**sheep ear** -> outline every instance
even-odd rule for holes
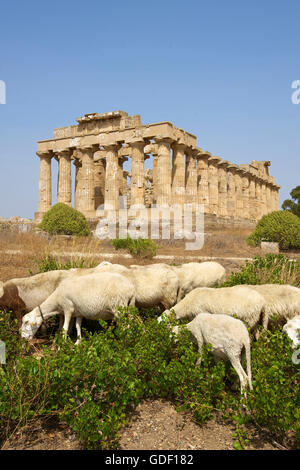
[[[4,284],[4,283],[0,281],[0,300],[4,294],[4,286],[3,288]]]

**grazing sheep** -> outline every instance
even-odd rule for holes
[[[201,349],[204,344],[210,344],[212,348],[211,351],[216,360],[229,360],[236,371],[239,377],[242,392],[248,385],[252,391],[251,363],[250,344],[250,338],[246,326],[241,321],[223,314],[213,315],[209,313],[201,313],[194,318],[191,322],[186,325],[187,329],[192,333],[193,341],[197,344],[200,354],[201,354]],[[241,357],[243,351],[246,357],[247,371],[247,375],[241,364]],[[172,330],[177,334],[180,328],[176,327]],[[201,356],[197,363],[197,365],[201,364]]]
[[[265,308],[263,320],[264,329],[268,327],[269,320],[274,316],[276,323],[280,323],[282,324],[300,314],[300,289],[291,285],[271,284],[266,284],[262,285],[247,285],[247,287],[253,289],[264,297],[265,301]]]
[[[0,309],[7,310],[12,310],[20,322],[24,314],[32,310],[39,305],[51,295],[62,281],[69,277],[76,276],[81,276],[97,272],[105,265],[110,264],[106,261],[94,268],[75,268],[68,270],[55,270],[23,278],[14,278],[4,283],[0,282]]]
[[[185,297],[188,293],[195,289],[199,287],[213,287],[225,281],[226,274],[225,269],[222,265],[216,262],[204,262],[200,263],[194,262],[186,263],[179,266],[173,267],[173,269],[177,274],[179,276],[181,289],[180,295],[178,301]]]
[[[162,307],[162,309],[171,308],[177,301],[180,285],[178,277],[171,267],[162,263],[143,266],[133,265],[128,268],[124,266],[116,264],[105,266],[100,270],[103,272],[116,272],[120,273],[132,281],[134,285],[136,294],[136,306],[141,308]]]
[[[254,332],[259,324],[264,310],[264,305],[265,301],[262,295],[248,287],[242,286],[233,286],[235,287],[215,288],[198,288],[193,290],[183,299],[179,303],[173,307],[177,319],[192,319],[200,313],[207,312],[214,314],[223,314],[231,316],[235,316],[241,320],[245,321]],[[159,322],[166,316],[170,316],[170,311],[166,310],[158,320]]]
[[[23,317],[22,324],[21,334],[23,338],[32,339],[43,322],[54,315],[59,313],[64,315],[64,322],[63,329],[65,337],[68,331],[71,318],[76,318],[76,325],[78,337],[81,338],[81,321],[83,317],[89,319],[94,320],[101,319],[106,320],[118,318],[118,306],[134,306],[135,302],[135,293],[133,284],[122,275],[115,273],[94,273],[88,275],[68,278],[62,282],[54,292],[38,307],[37,307]]]
[[[290,320],[283,326],[283,330],[293,342],[293,347],[296,348],[300,345],[300,340],[299,336],[300,330],[300,316],[296,316]]]

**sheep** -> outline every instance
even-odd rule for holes
[[[29,312],[39,305],[51,295],[62,281],[71,276],[81,276],[95,272],[99,270],[110,263],[106,261],[94,268],[75,268],[68,270],[55,270],[23,278],[15,278],[4,282],[0,282],[0,309],[7,310],[12,310],[20,322],[24,314]]]
[[[300,315],[300,289],[291,285],[271,284],[265,284],[263,285],[247,285],[247,287],[253,289],[264,297],[265,301],[265,310],[263,320],[263,326],[266,330],[268,328],[269,320],[274,316],[275,321],[282,324],[291,319],[297,315]]]
[[[82,276],[66,278],[51,295],[40,305],[24,316],[22,322],[21,334],[22,338],[32,339],[43,322],[54,315],[60,313],[64,315],[63,333],[66,338],[71,318],[76,318],[76,325],[78,340],[81,338],[81,324],[82,318],[95,320],[100,319],[106,320],[118,318],[118,306],[135,306],[135,292],[133,284],[123,276],[117,273],[95,273]]]
[[[293,344],[293,348],[297,348],[300,344],[299,331],[300,333],[300,316],[295,316],[295,317],[289,320],[283,327],[283,332],[287,334],[290,339],[291,339]]]
[[[255,333],[260,322],[264,311],[264,305],[265,301],[262,295],[248,287],[242,286],[233,286],[235,287],[215,288],[198,288],[193,290],[183,299],[179,303],[173,307],[177,319],[192,319],[200,313],[207,312],[214,314],[225,314],[230,316],[234,315],[241,320],[246,321],[251,330]],[[157,320],[161,321],[166,317],[170,315],[170,311],[166,310]]]
[[[166,310],[176,304],[180,288],[180,284],[178,276],[173,270],[171,266],[161,263],[143,266],[133,265],[128,268],[124,266],[116,264],[113,264],[109,266],[103,266],[101,270],[103,272],[117,272],[123,275],[127,278],[131,280],[134,285],[136,294],[136,306],[141,308],[162,307]]]
[[[226,275],[225,268],[220,264],[216,262],[205,262],[201,263],[194,262],[186,263],[180,266],[172,267],[179,277],[181,286],[181,291],[179,296],[178,301],[185,297],[186,295],[194,289],[200,287],[213,287],[220,283],[224,282]]]
[[[249,389],[253,391],[252,382],[250,344],[250,338],[246,327],[242,321],[223,314],[214,315],[206,312],[198,315],[189,323],[186,326],[192,335],[193,341],[197,344],[200,355],[196,365],[201,365],[201,349],[204,344],[210,344],[212,348],[211,351],[214,356],[215,360],[229,360],[237,373],[240,381],[241,389],[241,393],[249,384]],[[241,357],[243,351],[246,357],[247,375],[241,364]],[[179,328],[175,327],[173,330],[178,335]]]

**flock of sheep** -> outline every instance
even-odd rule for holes
[[[291,339],[295,348],[299,345],[298,332],[300,328],[300,289],[292,286],[271,284],[254,286],[247,285],[218,288],[214,287],[225,281],[225,269],[217,262],[189,263],[178,266],[170,266],[166,264],[153,264],[145,266],[132,265],[128,268],[121,265],[104,262],[94,268],[84,269],[59,270],[39,274],[27,278],[13,279],[4,283],[0,282],[0,310],[13,310],[22,323],[21,334],[23,338],[32,339],[37,331],[46,320],[57,314],[61,316],[64,335],[68,333],[71,321],[75,318],[78,342],[81,337],[81,323],[83,318],[92,319],[117,320],[119,313],[118,307],[135,306],[145,308],[157,307],[163,312],[158,321],[164,321],[174,309],[177,320],[186,319],[191,321],[186,325],[201,353],[202,344],[211,344],[211,350],[216,360],[229,360],[238,374],[242,390],[248,386],[252,390],[251,375],[250,338],[245,323],[249,326],[257,339],[259,324],[268,329],[269,319],[275,314],[276,320],[285,323],[283,329]],[[247,374],[243,368],[241,362],[243,352],[246,356]],[[175,327],[173,331],[178,335],[179,327]]]

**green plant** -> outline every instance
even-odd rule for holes
[[[232,273],[221,287],[228,287],[243,284],[266,284],[270,283],[283,284],[289,284],[300,288],[300,260],[292,260],[281,254],[277,255],[271,254],[267,254],[265,257],[257,256],[251,261],[246,261],[246,263],[240,267],[240,270]]]
[[[300,218],[300,185],[299,185],[293,189],[290,193],[292,200],[285,200],[282,205],[282,209],[285,210],[290,211],[294,214]]]
[[[149,239],[144,239],[140,238],[134,239],[128,237],[123,239],[115,239],[111,241],[111,245],[112,244],[116,250],[123,249],[127,249],[132,255],[141,257],[146,258],[151,258],[156,255],[157,250],[158,246],[153,240]]]
[[[65,204],[61,203],[57,203],[45,214],[39,228],[51,234],[61,234],[70,235],[87,236],[90,232],[88,224],[86,219],[84,215],[75,209]]]
[[[51,255],[47,255],[42,258],[38,259],[32,259],[38,267],[40,273],[55,270],[67,270],[75,268],[91,268],[96,267],[97,263],[93,261],[88,261],[84,259],[75,259],[69,260],[64,263],[57,260],[57,258]],[[31,276],[33,273],[30,269],[29,272]]]
[[[300,218],[288,211],[276,211],[263,216],[262,218],[257,224],[255,229],[248,238],[248,244],[258,246],[261,241],[278,242],[280,248],[284,250],[292,248],[296,249],[300,248]]]
[[[299,433],[299,367],[292,363],[290,340],[279,329],[275,333],[263,332],[258,341],[252,345],[252,371],[254,391],[241,397],[239,391],[233,391],[231,385],[237,378],[231,366],[226,366],[224,362],[214,363],[209,346],[203,348],[201,366],[194,366],[199,354],[191,339],[190,331],[183,327],[176,341],[171,329],[175,324],[174,316],[159,324],[153,314],[141,316],[135,308],[121,309],[117,325],[99,321],[100,330],[93,332],[84,331],[84,338],[76,347],[71,340],[64,341],[60,334],[51,339],[51,344],[40,346],[36,357],[37,348],[20,339],[16,322],[12,322],[8,315],[0,311],[0,339],[6,342],[7,350],[7,363],[0,368],[0,444],[10,435],[36,419],[54,416],[70,425],[86,449],[112,449],[118,447],[118,436],[121,426],[127,423],[129,410],[143,399],[162,397],[172,401],[179,411],[190,410],[199,424],[211,418],[216,409],[225,418],[236,422],[235,448],[247,448],[248,438],[244,425],[251,421],[271,431],[278,441],[290,447],[295,447],[297,432]]]

